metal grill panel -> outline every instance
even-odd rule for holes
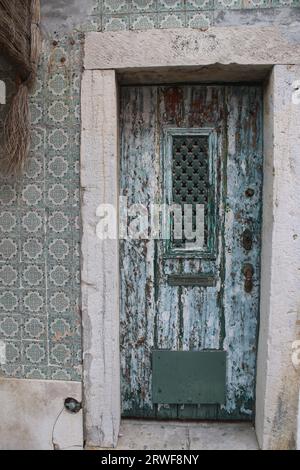
[[[208,215],[209,181],[209,141],[208,136],[194,135],[173,136],[172,155],[172,195],[173,203],[181,206],[184,214],[184,205],[189,203],[192,207],[192,229],[196,231],[196,208],[197,204],[203,204],[205,208],[204,213],[204,245],[207,246],[208,234]],[[186,241],[184,234],[182,240],[174,239],[172,244],[176,248],[184,248]],[[183,219],[183,231],[184,229],[184,217]],[[190,243],[194,240],[188,240]]]

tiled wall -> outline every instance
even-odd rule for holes
[[[81,380],[80,258],[79,185],[80,127],[79,104],[81,62],[80,43],[78,36],[74,41],[68,38],[56,45],[47,46],[44,51],[37,84],[31,99],[32,127],[32,150],[23,178],[14,182],[1,176],[0,187],[0,339],[6,343],[7,364],[1,366],[2,374],[15,377],[24,377],[32,379]],[[10,96],[13,90],[13,84],[10,78],[14,76],[13,71],[8,71],[7,65],[0,68],[0,78],[6,82]],[[7,108],[0,105],[0,121],[1,125]]]
[[[80,257],[80,214],[79,193],[80,121],[80,81],[82,66],[83,31],[88,31],[180,27],[204,27],[213,23],[215,12],[219,9],[300,6],[300,0],[101,0],[95,1],[95,8],[88,20],[70,34],[45,41],[36,89],[31,98],[32,126],[32,148],[24,178],[14,181],[0,175],[0,340],[6,344],[6,364],[0,364],[0,375],[34,379],[81,380]],[[6,82],[8,89],[8,102],[13,94],[15,72],[7,63],[2,61],[0,65],[0,79]],[[2,133],[7,106],[0,105],[0,137]]]
[[[171,28],[189,27],[194,28],[204,28],[214,24],[215,15],[218,11],[227,10],[270,8],[276,8],[286,6],[300,6],[300,0],[98,0],[97,5],[94,12],[95,16],[93,21],[98,30],[105,31],[132,29]]]

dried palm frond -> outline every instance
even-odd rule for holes
[[[29,91],[35,81],[39,56],[41,48],[40,30],[39,26],[40,20],[40,0],[0,0],[0,48],[10,59],[16,65],[20,81],[17,92],[12,101],[5,123],[5,151],[6,155],[5,162],[6,169],[9,174],[17,174],[21,173],[29,151],[30,145],[30,121],[29,98]]]
[[[13,97],[9,112],[6,119],[4,128],[5,148],[5,154],[6,154],[4,162],[6,172],[11,175],[16,174],[21,174],[30,148],[30,121],[29,98],[28,87],[22,83],[18,89],[17,94]]]

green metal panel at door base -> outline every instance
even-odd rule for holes
[[[153,374],[152,383],[152,397],[153,403],[164,404],[225,404],[226,374],[226,352],[222,351],[154,351],[152,365]]]
[[[196,204],[200,204],[204,223],[204,239],[187,248],[186,237],[165,239],[152,237],[150,232],[139,239],[134,239],[126,234],[120,242],[120,266],[121,286],[120,325],[122,414],[129,417],[194,419],[253,420],[259,306],[262,163],[262,91],[259,86],[217,85],[171,85],[120,87],[120,193],[126,200],[126,210],[137,204],[147,209],[152,222],[151,204],[167,205],[175,203],[181,207],[188,202],[192,207],[190,215],[194,227]],[[184,404],[188,386],[172,401],[157,402],[157,383],[163,379],[152,364],[153,351],[185,352],[206,352],[220,351],[226,353],[226,390],[224,402],[206,403]],[[173,215],[163,210],[160,215],[163,228],[171,232],[176,221]],[[209,386],[211,369],[201,368],[198,383]],[[219,381],[214,393],[222,395],[224,391],[224,384]],[[180,372],[182,381],[184,372],[190,368],[187,364]]]

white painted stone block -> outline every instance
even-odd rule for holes
[[[264,154],[264,177],[261,289],[260,327],[258,357],[256,400],[256,429],[260,446],[264,449],[288,449],[296,447],[298,397],[299,391],[299,372],[292,362],[293,350],[292,346],[297,337],[297,323],[299,307],[300,263],[300,194],[299,190],[300,172],[299,150],[300,146],[300,106],[293,102],[293,83],[300,75],[300,66],[288,65],[275,65],[268,87],[265,93]]]
[[[266,27],[244,26],[242,27],[212,27],[204,31],[189,29],[161,29],[140,31],[102,32],[104,33],[91,32],[87,34],[86,40],[85,69],[135,69],[169,67],[181,67],[216,64],[238,64],[255,65],[300,63],[300,45],[289,39],[277,27]]]
[[[86,444],[91,447],[113,447],[117,444],[120,422],[120,370],[119,335],[119,240],[101,240],[97,235],[97,225],[99,221],[99,204],[112,204],[118,212],[118,121],[116,80],[114,71],[86,71],[83,76],[82,95],[82,127],[81,168],[83,236],[82,241],[82,278],[84,369],[85,411]]]
[[[71,397],[81,401],[81,383],[77,382],[51,381],[27,380],[0,378],[0,450],[48,450],[83,449],[83,432],[82,411],[76,414],[72,414],[64,409],[64,399]]]

